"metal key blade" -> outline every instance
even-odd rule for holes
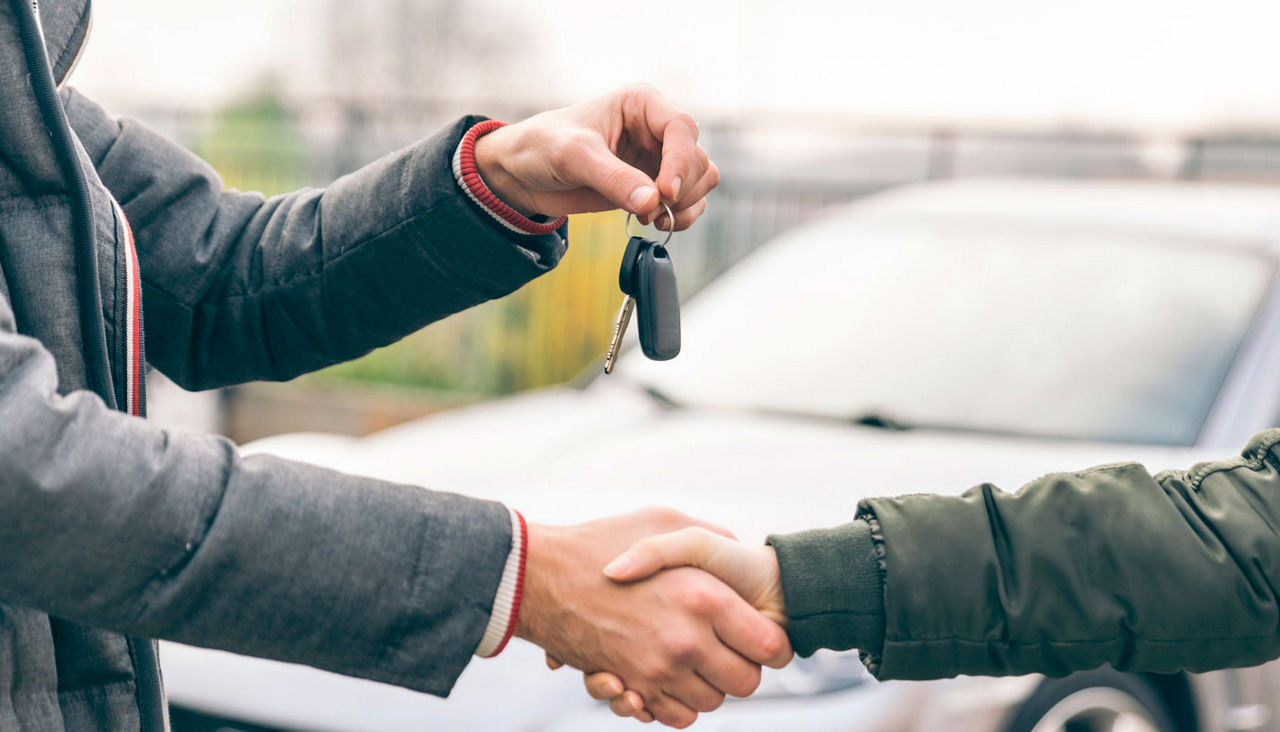
[[[607,375],[612,372],[624,336],[635,308],[636,300],[628,294],[624,299],[616,320],[613,336],[605,358],[604,370]]]

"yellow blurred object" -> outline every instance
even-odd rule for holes
[[[622,213],[607,212],[571,216],[568,253],[556,269],[502,300],[487,303],[436,324],[395,344],[351,363],[328,369],[319,378],[351,379],[448,389],[487,394],[501,394],[564,382],[603,358],[621,295],[617,285],[617,267],[625,241]]]

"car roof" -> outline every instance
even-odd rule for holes
[[[1115,181],[1031,178],[978,178],[933,182],[903,187],[869,197],[855,204],[849,213],[864,216],[871,213],[893,217],[950,216],[978,219],[1027,220],[1051,224],[1071,224],[1134,231],[1152,235],[1201,238],[1227,246],[1265,252],[1280,238],[1280,187],[1223,183]]]

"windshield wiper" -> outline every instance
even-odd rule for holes
[[[890,431],[905,431],[914,429],[915,425],[900,421],[883,413],[875,412],[866,412],[850,418],[846,421],[857,425]]]
[[[642,385],[641,390],[661,407],[668,410],[675,410],[681,408],[681,404],[668,396],[663,392],[649,385]]]

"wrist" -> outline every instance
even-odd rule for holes
[[[517,132],[509,126],[504,126],[482,135],[478,136],[475,142],[474,155],[476,171],[484,183],[495,196],[514,210],[526,218],[538,215],[538,212],[523,200],[522,189],[518,181],[506,167],[505,162],[511,159],[514,147],[511,143]]]
[[[757,605],[758,610],[785,629],[788,624],[785,599],[781,578],[781,572],[776,550],[772,545],[766,545],[761,548],[763,556],[762,563],[766,576],[761,596]]]
[[[452,163],[454,175],[458,185],[465,195],[504,228],[523,235],[544,235],[554,233],[566,223],[567,218],[562,216],[554,220],[532,220],[534,207],[528,203],[527,191],[507,166],[508,161],[518,153],[518,143],[511,142],[512,132],[499,136],[496,141],[488,139],[506,128],[505,123],[494,120],[488,120],[475,125],[466,132],[455,151]],[[484,160],[484,173],[479,160],[482,156]],[[491,187],[489,178],[497,182]],[[521,209],[513,207],[512,202]]]
[[[557,527],[527,524],[526,547],[527,555],[522,610],[517,620],[514,632],[515,636],[545,648],[545,630],[549,624],[546,619],[551,615],[555,596],[554,579],[560,570],[559,559],[563,555],[562,548],[564,529]]]

